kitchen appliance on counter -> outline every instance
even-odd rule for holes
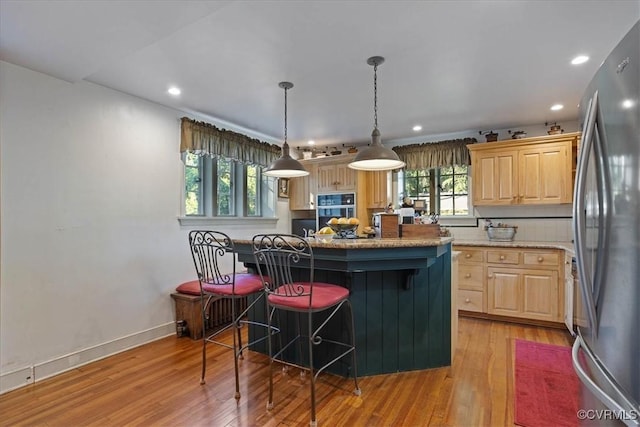
[[[640,426],[640,220],[640,104],[640,20],[616,47],[601,66],[587,88],[580,104],[583,129],[575,185],[573,221],[577,267],[583,307],[587,321],[577,325],[577,334],[572,353],[574,367],[583,385],[581,408],[598,425],[617,425]]]
[[[351,218],[356,216],[356,197],[355,193],[333,193],[329,194],[317,194],[316,213],[316,230],[326,226],[331,218]]]
[[[293,234],[302,237],[311,237],[318,229],[316,223],[316,219],[312,218],[307,218],[303,219],[291,219],[291,234]]]

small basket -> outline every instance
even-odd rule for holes
[[[489,240],[494,241],[513,241],[517,230],[517,226],[508,226],[506,227],[485,227]]]

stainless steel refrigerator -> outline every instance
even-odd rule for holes
[[[578,332],[573,349],[573,365],[583,385],[580,408],[577,415],[586,424],[640,426],[640,103],[640,20],[621,41],[603,63],[586,90],[580,106],[583,130],[580,146],[574,198],[573,222],[577,265],[583,305],[588,319],[578,326]]]

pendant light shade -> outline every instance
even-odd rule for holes
[[[287,90],[292,88],[293,84],[289,82],[280,82],[279,87],[284,89],[285,98],[284,111],[284,143],[283,143],[281,156],[267,167],[263,173],[264,175],[273,177],[284,178],[291,178],[309,175],[309,173],[300,162],[290,156],[289,146],[287,142]]]
[[[358,153],[353,162],[349,163],[349,167],[356,170],[375,171],[391,170],[404,167],[405,163],[400,160],[397,154],[392,150],[383,146],[381,142],[380,132],[377,125],[377,66],[384,62],[384,58],[379,56],[375,56],[368,59],[366,62],[374,67],[374,129],[372,133],[372,141],[371,145]]]

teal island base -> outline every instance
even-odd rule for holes
[[[419,240],[387,239],[344,241],[334,241],[327,243],[312,243],[315,259],[315,280],[339,284],[349,289],[354,314],[358,376],[366,376],[449,366],[451,357],[451,238]],[[304,315],[300,320],[292,313],[283,313],[274,319],[281,329],[282,337],[274,336],[274,345],[294,337],[297,330],[307,331]],[[346,325],[349,320],[346,312],[333,318],[323,329],[323,338],[349,341]],[[321,366],[339,351],[328,344],[321,343],[314,350],[314,366]],[[236,241],[239,260],[251,269],[254,264],[250,241]],[[305,344],[288,348],[284,358],[291,363],[306,364]],[[328,370],[334,373],[349,377],[351,370],[351,357],[347,356]],[[259,304],[249,315],[252,320],[266,321],[264,306]],[[250,340],[258,337],[262,329],[249,328]],[[267,353],[266,343],[262,342],[252,350]],[[318,316],[318,326],[322,323],[323,319]]]

